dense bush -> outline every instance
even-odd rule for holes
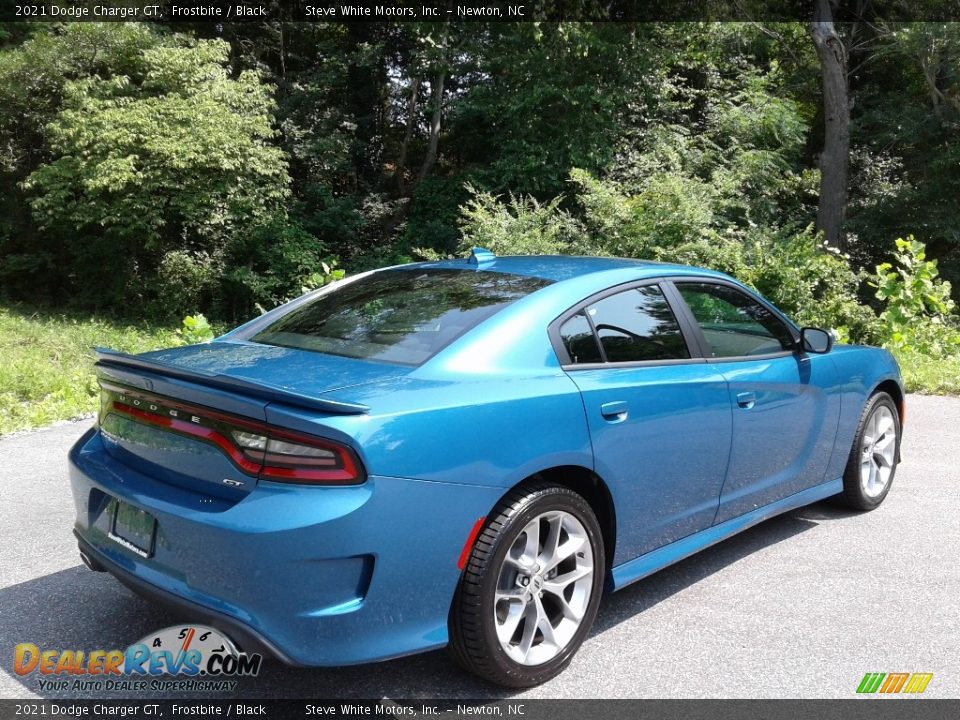
[[[917,352],[935,357],[942,357],[960,353],[960,329],[954,303],[950,296],[951,284],[940,279],[936,260],[927,260],[925,245],[910,236],[906,240],[897,238],[893,263],[883,263],[878,266],[871,285],[876,288],[876,297],[884,302],[885,308],[880,316],[882,341],[891,349]]]
[[[138,297],[141,303],[182,293],[181,278],[200,291],[215,279],[228,244],[244,230],[259,225],[282,206],[288,181],[283,153],[269,142],[273,135],[269,90],[251,70],[232,78],[228,68],[229,46],[221,41],[203,41],[187,46],[158,43],[140,52],[135,75],[118,75],[108,79],[92,77],[65,84],[63,108],[48,127],[50,147],[55,159],[34,170],[24,181],[39,228],[61,237],[67,260],[76,275],[76,293],[85,303],[118,306]]]
[[[848,258],[819,242],[810,228],[794,232],[756,229],[722,234],[703,226],[701,239],[686,242],[673,236],[652,234],[632,198],[619,192],[612,183],[598,181],[581,172],[574,177],[581,194],[574,196],[583,210],[582,219],[560,209],[560,198],[543,205],[530,198],[510,197],[504,201],[477,190],[462,211],[463,251],[478,244],[499,254],[552,253],[567,254],[580,252],[645,258],[709,267],[730,273],[764,294],[803,325],[831,327],[842,340],[877,342],[883,340],[882,329],[873,310],[858,299],[866,274],[852,270]]]

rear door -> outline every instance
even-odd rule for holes
[[[731,410],[727,382],[720,368],[694,356],[689,343],[691,328],[683,328],[659,283],[649,282],[619,287],[592,298],[565,313],[551,327],[554,343],[566,371],[581,390],[593,444],[596,471],[608,483],[618,508],[616,565],[706,528],[713,522],[727,465],[731,436]]]
[[[729,464],[715,522],[723,522],[823,482],[838,422],[839,396],[833,392],[833,367],[830,355],[809,355],[798,351],[798,334],[769,305],[732,284],[720,281],[678,280],[674,283],[690,322],[696,326],[703,356],[728,381],[733,417],[733,431]]]

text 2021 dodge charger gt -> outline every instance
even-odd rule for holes
[[[148,595],[226,630],[245,647],[265,650],[290,664],[317,666],[370,662],[448,645],[462,665],[490,680],[515,687],[541,683],[563,670],[591,627],[603,590],[613,591],[771,516],[835,495],[863,511],[878,506],[890,490],[898,460],[904,396],[897,364],[883,349],[834,345],[824,330],[796,327],[772,305],[724,274],[697,268],[608,258],[502,257],[477,249],[468,259],[406,265],[362,274],[288,303],[207,344],[136,355],[97,351],[102,403],[97,426],[84,435],[70,453],[77,536],[84,561]]]

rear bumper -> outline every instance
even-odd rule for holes
[[[254,652],[278,659],[290,665],[297,664],[258,632],[231,617],[184,599],[147,582],[120,567],[94,548],[75,530],[79,549],[129,589],[145,599],[193,621],[215,627],[225,632],[243,652]]]
[[[322,666],[369,662],[435,648],[447,643],[447,614],[460,572],[455,563],[476,519],[487,514],[500,495],[499,489],[376,476],[361,485],[346,487],[312,487],[263,482],[237,503],[163,483],[122,463],[107,453],[96,430],[83,436],[70,453],[70,478],[77,515],[75,530],[81,549],[132,590],[223,630],[245,648],[267,653],[293,665]],[[109,539],[109,507],[115,497],[146,510],[158,520],[154,555],[147,559]]]

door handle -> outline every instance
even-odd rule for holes
[[[739,407],[747,409],[754,407],[756,400],[756,396],[754,392],[743,392],[737,394],[737,403]]]
[[[628,412],[628,403],[625,401],[613,401],[602,404],[600,408],[601,413],[605,419],[614,422],[619,422],[626,419]]]

